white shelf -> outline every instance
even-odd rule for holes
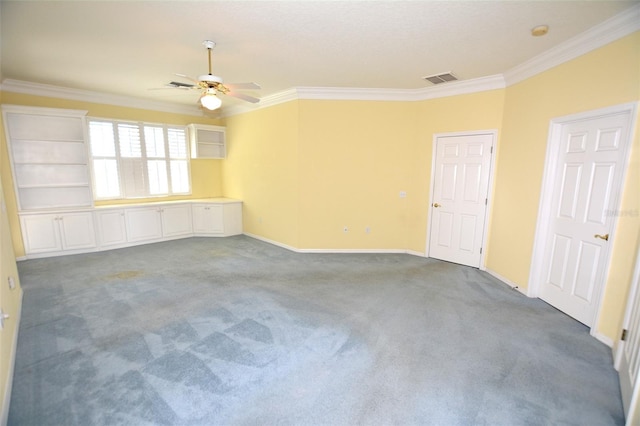
[[[194,124],[188,125],[191,148],[191,157],[195,159],[222,159],[226,157],[225,127],[208,125]]]
[[[38,210],[57,208],[88,207],[93,206],[93,200],[88,161],[88,153],[85,141],[85,127],[84,118],[87,111],[66,110],[4,105],[2,107],[15,187],[20,211]]]

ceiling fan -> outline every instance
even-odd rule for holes
[[[199,100],[200,104],[205,108],[209,110],[214,110],[220,107],[222,102],[218,95],[219,93],[253,103],[259,102],[259,99],[236,91],[243,90],[258,90],[262,87],[255,83],[241,83],[223,84],[222,78],[212,74],[212,49],[215,47],[216,43],[210,40],[205,40],[202,44],[206,47],[208,54],[208,74],[200,75],[197,80],[184,74],[175,74],[178,76],[192,81],[194,84],[172,81],[166,86],[182,89],[190,89],[201,90],[202,94]]]

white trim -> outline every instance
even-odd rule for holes
[[[561,64],[576,58],[630,34],[640,29],[640,5],[636,5],[568,40],[521,64],[505,72],[504,76],[507,86],[513,85]]]
[[[227,117],[296,100],[333,100],[356,101],[391,101],[412,102],[447,97],[464,94],[474,93],[505,88],[506,84],[502,75],[494,75],[475,79],[452,82],[445,85],[413,89],[371,88],[310,87],[296,87],[261,98],[259,104],[248,106],[236,106],[222,110],[222,116]]]
[[[508,279],[494,271],[490,269],[487,268],[483,271],[485,272],[502,282],[507,285],[513,289],[526,296],[528,296],[526,292],[516,283]]]
[[[5,79],[0,86],[0,91],[19,93],[38,96],[49,97],[101,104],[111,105],[180,114],[198,116],[203,116],[203,112],[196,106],[187,106],[173,103],[148,100],[126,96],[109,94],[79,89],[75,89],[45,84],[29,82],[11,79]]]
[[[569,115],[552,119],[550,122],[542,184],[540,192],[540,199],[530,269],[527,295],[531,297],[538,297],[542,287],[546,238],[550,227],[551,209],[551,201],[555,180],[555,172],[558,160],[559,150],[559,136],[563,126],[576,121],[592,119],[614,114],[630,114],[629,131],[625,143],[621,176],[621,185],[624,186],[630,159],[628,154],[633,143],[637,112],[637,102],[627,103]],[[606,266],[603,278],[603,282],[595,301],[597,308],[590,331],[591,335],[611,347],[613,343],[610,338],[601,335],[597,330],[611,261],[611,257],[618,225],[618,217],[612,219],[609,242],[606,246],[605,261]],[[617,189],[612,197],[612,204],[620,208],[623,187]]]
[[[41,107],[7,104],[2,104],[1,109],[3,113],[14,113],[36,115],[58,116],[71,117],[83,117],[87,115],[88,111],[86,110],[64,109],[58,108]]]
[[[591,336],[597,339],[597,340],[611,348],[613,347],[613,340],[607,336],[597,331],[591,331]]]
[[[16,357],[18,337],[20,326],[22,309],[23,297],[24,293],[21,287],[20,289],[19,298],[16,316],[15,332],[13,337],[12,344],[10,351],[9,366],[6,382],[4,385],[4,398],[2,404],[2,411],[0,419],[0,425],[4,426],[7,425],[10,405]]]
[[[290,251],[297,252],[297,250],[295,247],[273,240],[255,234],[244,232],[243,231],[243,235],[271,244],[285,249]]]
[[[428,203],[427,228],[425,250],[425,256],[430,257],[429,249],[431,234],[431,217],[435,182],[435,170],[437,139],[441,137],[471,136],[478,135],[491,135],[493,140],[491,145],[492,151],[490,155],[489,175],[488,177],[487,200],[492,200],[495,173],[496,171],[495,165],[497,152],[498,133],[498,129],[488,129],[485,130],[439,133],[433,134],[432,141],[432,154],[431,173],[430,180],[431,184]],[[485,250],[488,244],[488,230],[492,207],[492,202],[487,202],[483,226],[482,251],[478,268],[482,271],[486,270],[486,262],[487,250]]]
[[[621,329],[618,332],[618,336],[622,336],[622,330],[629,329],[635,300],[640,285],[640,247],[637,252],[634,269],[632,277],[631,284],[626,301],[625,312]],[[613,350],[614,366],[617,371],[620,371],[623,355],[624,357],[624,349],[626,342],[619,338],[616,345]]]
[[[502,74],[472,79],[452,82],[444,85],[413,89],[371,88],[348,88],[326,87],[296,87],[297,99],[314,100],[348,100],[371,101],[419,101],[498,89],[506,88]]]
[[[264,237],[255,234],[244,232],[243,235],[292,251],[298,253],[343,254],[407,254],[422,257],[426,257],[424,253],[403,249],[322,249],[318,248],[312,249],[301,249]]]

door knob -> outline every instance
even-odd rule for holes
[[[437,208],[441,206],[440,204],[436,203],[435,204],[434,202],[433,207]]]
[[[609,234],[602,235],[598,234],[595,234],[594,237],[597,238],[607,241],[608,241],[609,237]]]

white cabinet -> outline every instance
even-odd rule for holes
[[[145,208],[129,208],[125,209],[125,216],[127,232],[127,242],[134,242],[154,240],[158,240],[162,238],[162,224],[160,207],[147,207]]]
[[[75,211],[50,211],[45,213],[25,212],[20,214],[21,226],[27,258],[42,257],[111,249],[193,236],[221,237],[242,234],[242,202],[238,200],[219,198],[117,206],[105,206]]]
[[[197,203],[192,206],[193,216],[193,231],[195,235],[208,236],[228,236],[242,234],[242,204],[238,201],[225,201],[214,203]]]
[[[225,127],[209,125],[193,124],[188,125],[191,149],[191,157],[196,158],[221,159],[226,157]]]
[[[223,206],[218,204],[195,204],[192,206],[193,218],[193,226],[194,234],[198,235],[221,234],[224,232],[223,212]]]
[[[126,223],[125,218],[125,213],[123,209],[109,209],[105,210],[96,210],[95,217],[97,227],[98,241],[100,247],[112,248],[114,247],[126,245],[127,241]]]
[[[19,210],[24,211],[92,206],[93,202],[89,172],[87,149],[85,142],[84,118],[86,111],[28,107],[11,105],[3,105],[6,132]]]
[[[60,212],[62,213],[27,214],[20,217],[26,255],[41,253],[90,251],[96,247],[96,241],[95,230],[92,212]]]
[[[168,238],[184,236],[189,236],[193,234],[192,222],[191,205],[187,203],[184,204],[161,206],[162,230],[163,237]]]
[[[175,238],[193,235],[192,223],[191,206],[188,202],[183,204],[165,205],[158,205],[153,207],[125,208],[125,216],[128,242],[136,242]]]

